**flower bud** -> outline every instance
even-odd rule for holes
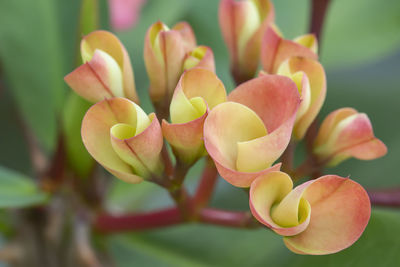
[[[168,103],[183,71],[183,66],[186,53],[192,50],[195,46],[195,38],[192,30],[188,23],[180,23],[178,24],[170,30],[166,25],[161,22],[157,22],[148,29],[145,39],[144,54],[144,58],[147,71],[150,81],[150,97],[154,103],[163,102]]]
[[[204,141],[206,149],[214,161],[220,175],[231,184],[238,187],[249,187],[251,183],[257,176],[280,168],[280,164],[272,165],[282,154],[290,141],[293,125],[300,100],[296,85],[289,78],[277,75],[265,75],[244,83],[234,90],[228,97],[229,102],[220,104],[210,111],[204,125]]]
[[[140,107],[130,100],[123,98],[112,98],[101,101],[90,108],[83,119],[81,132],[83,142],[86,148],[95,160],[115,176],[127,182],[134,183],[140,182],[144,179],[160,174],[163,168],[160,159],[160,154],[163,143],[161,128],[157,118],[154,113],[147,116]]]
[[[67,84],[78,94],[82,97],[91,102],[98,102],[106,98],[119,97],[124,97],[138,103],[138,99],[135,88],[133,72],[128,54],[125,48],[115,35],[106,31],[94,31],[82,39],[81,44],[81,54],[84,64],[80,66],[64,78]]]
[[[360,237],[368,223],[371,211],[370,201],[367,193],[359,184],[347,178],[343,178],[335,175],[327,175],[300,185],[293,189],[293,183],[290,177],[282,172],[271,172],[258,177],[251,185],[249,202],[251,211],[256,219],[283,237],[285,245],[292,251],[299,254],[321,255],[335,253],[350,246]]]
[[[363,113],[358,113],[355,109],[349,108],[341,108],[329,114],[322,123],[313,146],[313,151],[320,161],[320,162],[325,163],[329,166],[334,166],[351,157],[363,160],[372,160],[383,156],[388,152],[385,144],[374,136],[372,125],[367,115]]]
[[[293,40],[288,40],[283,38],[280,34],[276,28],[271,26],[266,30],[262,40],[261,57],[262,66],[264,71],[268,73],[273,74],[277,73],[279,66],[286,60],[294,56],[308,58],[316,60],[318,59],[317,50],[318,46],[316,37],[312,34],[307,34],[299,37]]]
[[[267,27],[274,19],[274,9],[272,3],[268,0],[245,0],[241,1],[229,0],[221,0],[219,10],[219,20],[222,34],[229,51],[231,63],[231,70],[235,79],[238,84],[248,80],[254,77],[258,67],[260,54],[260,48],[262,36]]]
[[[289,77],[297,84],[302,101],[296,116],[295,124],[293,130],[293,137],[298,140],[302,139],[307,131],[307,130],[318,114],[322,106],[326,96],[326,78],[324,69],[320,63],[314,60],[305,58],[295,57],[291,57],[291,58],[283,62],[278,69],[277,74],[284,75]]]
[[[183,68],[184,71],[195,67],[200,68],[207,69],[215,73],[215,68],[214,55],[211,49],[211,48],[204,46],[198,46],[198,47],[187,53],[187,54],[184,61]]]
[[[170,106],[171,124],[163,119],[162,128],[164,136],[171,145],[175,155],[183,162],[187,164],[191,164],[206,153],[204,148],[203,137],[203,127],[204,121],[208,114],[208,110],[212,109],[218,104],[226,101],[226,93],[224,85],[212,71],[199,68],[195,68],[187,71],[183,74],[175,90]]]

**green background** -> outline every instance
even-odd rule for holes
[[[368,114],[374,126],[376,136],[383,140],[390,150],[385,157],[371,162],[349,160],[337,167],[325,172],[353,178],[367,188],[382,188],[400,185],[399,167],[400,161],[400,81],[400,0],[381,1],[369,0],[332,0],[321,42],[322,51],[321,60],[326,69],[328,84],[327,98],[321,113],[321,118],[337,108],[349,106]],[[63,76],[72,70],[76,59],[76,44],[79,40],[77,34],[80,1],[24,0],[13,1],[0,0],[0,165],[20,171],[16,176],[32,176],[27,148],[22,136],[20,122],[22,117],[34,131],[46,152],[50,155],[54,149],[62,111],[69,91],[63,81]],[[350,248],[331,256],[298,256],[286,249],[280,237],[265,229],[251,230],[239,230],[200,225],[187,225],[149,232],[124,234],[97,238],[96,242],[108,249],[118,266],[321,266],[395,266],[400,264],[400,210],[374,208],[370,223],[360,240]],[[186,20],[192,25],[199,44],[210,46],[214,51],[218,75],[223,81],[228,90],[234,89],[230,76],[227,50],[222,40],[217,18],[218,0],[150,0],[143,9],[138,24],[132,30],[117,33],[130,54],[135,72],[136,86],[144,109],[148,112],[152,110],[147,93],[148,81],[143,62],[143,42],[146,29],[158,19],[171,26],[180,20]],[[114,211],[148,210],[172,204],[166,193],[150,184],[128,185],[116,180],[108,193],[107,207]],[[308,31],[309,0],[274,0],[277,23],[287,38],[293,38]],[[217,207],[238,210],[249,209],[245,193],[220,180],[211,205]],[[101,0],[101,27],[109,30],[107,5]],[[191,172],[187,185],[193,190],[202,162]],[[30,199],[47,198],[30,188],[25,198]],[[0,182],[5,185],[10,171],[0,169]],[[25,190],[31,186],[28,178],[24,177],[26,184],[16,183]]]

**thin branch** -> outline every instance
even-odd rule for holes
[[[376,206],[393,207],[400,207],[400,188],[390,188],[392,189],[378,190],[368,190],[368,194],[370,198],[371,202],[371,204]]]
[[[219,225],[228,227],[241,228],[255,228],[261,226],[253,217],[250,212],[242,212],[228,211],[217,209],[209,208],[205,208],[200,212],[200,216],[199,218],[200,222],[208,224]]]
[[[296,146],[296,143],[293,141],[291,141],[284,152],[281,157],[282,166],[282,170],[290,174],[293,170],[294,162],[293,164],[294,158],[294,154]]]
[[[210,157],[207,157],[205,166],[193,200],[193,204],[196,210],[198,210],[208,205],[209,202],[214,191],[218,176],[218,172],[217,171],[214,163]]]
[[[179,209],[177,207],[173,207],[167,209],[151,212],[132,214],[127,214],[118,216],[114,215],[103,214],[98,216],[94,227],[99,231],[105,233],[111,233],[127,231],[131,231],[146,230],[156,228],[160,228],[169,226],[179,224],[183,222]]]
[[[330,2],[330,0],[312,0],[312,9],[311,14],[310,29],[310,33],[314,33],[319,41],[321,40],[323,26],[325,21],[326,15],[327,10]]]

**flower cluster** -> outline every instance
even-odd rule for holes
[[[84,37],[81,43],[81,53],[84,64],[66,76],[64,81],[82,97],[96,104],[89,109],[82,122],[82,137],[84,145],[94,159],[115,176],[127,182],[136,183],[146,180],[159,182],[171,178],[161,154],[166,142],[170,144],[177,163],[188,168],[203,156],[211,157],[221,177],[234,186],[249,189],[250,210],[258,221],[282,236],[287,247],[295,253],[306,254],[327,254],[339,251],[353,244],[364,231],[370,216],[370,203],[366,191],[355,181],[334,175],[328,175],[305,182],[293,188],[293,178],[280,170],[283,162],[277,163],[291,142],[301,142],[319,112],[326,97],[326,80],[324,68],[318,61],[318,46],[316,37],[310,33],[291,40],[285,39],[274,22],[274,9],[270,0],[221,0],[219,18],[223,37],[229,50],[232,74],[238,86],[228,94],[221,80],[216,76],[213,52],[209,47],[197,45],[193,31],[188,23],[180,22],[170,29],[161,22],[156,22],[147,31],[144,47],[144,59],[150,82],[149,92],[157,113],[146,114],[140,107],[135,89],[133,72],[128,54],[123,45],[113,34],[103,31],[96,31]],[[368,116],[351,108],[341,108],[329,114],[323,122],[312,144],[312,157],[317,166],[333,166],[351,157],[368,160],[383,156],[386,152],[386,146],[374,136]]]

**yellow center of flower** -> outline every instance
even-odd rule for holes
[[[151,123],[151,119],[138,107],[136,107],[136,113],[132,114],[131,121],[123,123],[118,123],[112,126],[110,130],[111,139],[111,143],[114,150],[121,159],[128,164],[132,166],[135,172],[136,173],[144,177],[148,174],[148,167],[141,160],[136,153],[133,147],[130,142],[130,139],[138,135],[144,131]]]
[[[196,66],[201,61],[205,54],[207,49],[204,47],[201,46],[196,48],[187,55],[189,56],[185,59],[183,67],[183,70],[187,70],[192,68]]]

